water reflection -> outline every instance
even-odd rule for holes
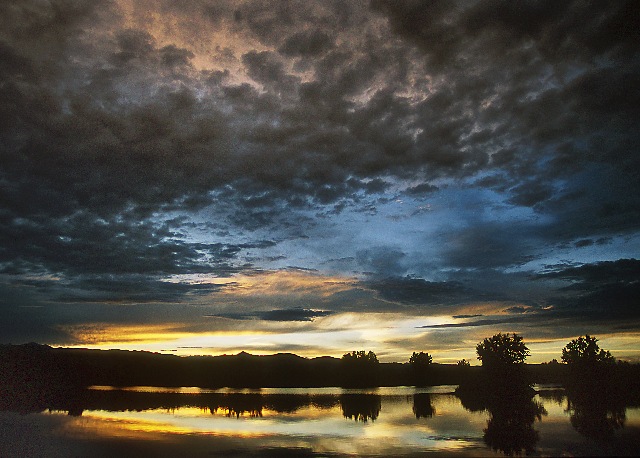
[[[346,418],[351,419],[357,422],[366,422],[369,420],[375,421],[377,419],[381,409],[381,396],[372,394],[342,394],[339,399],[342,411],[342,415]]]
[[[33,430],[35,437],[51,439],[45,446],[59,445],[65,451],[74,444],[82,444],[82,455],[88,455],[93,446],[104,446],[105,441],[124,447],[122,441],[126,439],[129,448],[135,442],[135,450],[160,456],[202,450],[204,454],[258,455],[294,450],[309,455],[400,455],[436,452],[486,456],[540,453],[544,455],[579,454],[633,454],[640,442],[640,409],[617,399],[617,404],[600,403],[588,398],[568,397],[564,391],[558,390],[501,399],[454,395],[411,388],[359,391],[335,389],[309,390],[274,390],[186,392],[142,392],[119,390],[83,390],[35,399],[0,399],[0,424],[5,440],[0,446],[0,456],[13,456],[29,445],[26,431]],[[39,412],[35,415],[23,415],[27,412]],[[66,456],[63,452],[51,456]]]
[[[416,419],[425,418],[431,418],[435,413],[435,409],[432,404],[431,397],[429,393],[418,393],[413,396],[413,412],[416,418]]]
[[[517,455],[523,453],[529,455],[534,451],[539,438],[539,433],[533,427],[534,421],[540,421],[547,412],[541,404],[530,399],[528,402],[523,401],[519,404],[501,403],[490,408],[491,417],[488,421],[485,429],[483,438],[486,444],[494,450],[503,452],[507,456]]]
[[[463,406],[471,412],[487,411],[490,415],[483,432],[483,440],[487,446],[508,456],[524,454],[531,454],[535,449],[540,438],[538,433],[533,426],[535,421],[542,421],[542,416],[548,414],[542,404],[538,401],[533,399],[533,394],[528,390],[515,389],[515,390],[500,391],[499,395],[489,392],[463,392],[459,394]]]
[[[592,393],[588,391],[572,393],[572,396],[568,398],[567,410],[570,414],[570,420],[573,427],[582,435],[596,441],[603,442],[608,442],[614,439],[615,431],[623,428],[626,420],[626,406],[624,400],[620,399],[615,393]]]

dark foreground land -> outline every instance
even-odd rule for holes
[[[85,387],[96,385],[121,386],[163,386],[167,387],[196,386],[207,388],[232,387],[236,388],[279,387],[362,387],[458,384],[479,373],[481,368],[476,366],[464,367],[454,365],[432,364],[422,374],[416,374],[408,363],[382,363],[371,366],[352,366],[339,359],[331,357],[306,358],[284,353],[266,356],[257,356],[244,353],[227,356],[194,356],[184,357],[140,351],[72,349],[68,348],[56,348],[31,343],[24,345],[0,345],[0,386],[35,387],[39,385]],[[565,368],[561,365],[526,365],[535,383],[561,383]]]
[[[167,387],[196,386],[206,388],[335,387],[420,386],[453,385],[484,383],[486,376],[482,367],[439,364],[432,364],[418,372],[408,363],[381,363],[373,365],[355,365],[334,357],[303,358],[293,354],[278,354],[267,356],[256,356],[245,353],[228,356],[193,356],[187,357],[135,351],[56,348],[31,343],[24,345],[0,345],[0,391],[5,395],[27,390],[34,392],[63,388],[77,389],[96,385],[119,386],[162,386]],[[550,383],[565,384],[570,374],[565,364],[528,364],[523,367],[527,383]],[[637,389],[640,376],[640,365],[619,364],[611,377],[626,385],[624,389]]]

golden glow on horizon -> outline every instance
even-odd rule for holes
[[[70,346],[97,349],[142,350],[156,352],[168,352],[179,355],[205,354],[210,355],[233,354],[243,351],[255,354],[271,354],[281,352],[291,352],[305,357],[328,356],[340,357],[346,352],[357,349],[365,349],[375,351],[383,361],[407,360],[412,351],[393,344],[394,340],[406,338],[412,335],[418,337],[426,331],[417,327],[426,324],[437,324],[450,321],[451,317],[408,317],[400,314],[384,313],[357,313],[351,312],[320,317],[310,322],[266,322],[255,320],[251,330],[189,331],[186,325],[173,324],[144,326],[94,325],[67,329],[79,343]]]
[[[263,320],[258,318],[261,312],[291,309],[323,310],[323,305],[340,297],[340,306],[349,307],[349,293],[362,288],[355,277],[328,276],[314,272],[292,269],[243,274],[225,278],[201,276],[175,276],[164,280],[169,282],[226,284],[210,301],[189,309],[203,315],[191,315],[182,322],[143,325],[98,323],[64,328],[72,337],[72,346],[100,349],[142,350],[180,355],[211,355],[234,354],[244,351],[254,354],[294,353],[304,357],[329,356],[340,357],[346,352],[363,349],[374,351],[381,362],[406,362],[413,351],[428,351],[438,363],[454,363],[464,358],[477,365],[475,347],[479,341],[498,332],[516,332],[523,336],[532,353],[526,362],[539,363],[561,358],[561,350],[571,338],[551,336],[548,329],[525,321],[499,322],[503,317],[528,315],[527,310],[532,308],[520,303],[495,301],[463,304],[450,309],[447,315],[442,314],[442,308],[415,308],[412,312],[399,304],[399,313],[350,311],[311,318],[307,321]],[[615,358],[636,361],[640,359],[639,333],[618,334],[594,333],[600,340],[601,347],[611,351]],[[455,326],[498,317],[498,322],[473,326]],[[523,314],[511,314],[509,309],[515,306],[525,309]],[[367,291],[371,301],[373,305],[377,299],[374,291]],[[555,334],[571,331],[554,329]],[[415,312],[436,313],[432,315],[420,315]]]
[[[211,355],[236,354],[242,351],[260,355],[290,352],[303,357],[331,356],[340,357],[348,351],[364,349],[374,351],[381,362],[406,362],[413,351],[427,351],[438,363],[454,363],[464,358],[474,364],[480,364],[476,359],[475,347],[483,338],[501,331],[491,327],[422,329],[412,326],[426,321],[424,317],[407,317],[385,313],[378,316],[374,314],[348,314],[344,317],[333,317],[324,323],[306,323],[307,329],[296,328],[288,332],[254,330],[250,331],[192,332],[161,332],[162,327],[124,326],[120,328],[112,326],[102,332],[90,334],[87,342],[67,346],[94,349],[113,349],[147,351],[180,355]],[[524,339],[531,352],[528,363],[540,363],[561,359],[561,349],[575,336],[551,339],[547,338],[527,338],[527,328],[517,331]],[[639,333],[628,333],[623,335],[603,334],[597,336],[601,347],[609,351],[619,360],[636,361],[640,360],[640,351],[637,347],[640,337]],[[449,321],[448,317],[430,317],[429,322]],[[95,339],[101,336],[109,337],[102,340]]]

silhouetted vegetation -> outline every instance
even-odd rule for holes
[[[625,411],[627,406],[640,404],[640,370],[638,365],[633,365],[623,362],[617,362],[610,352],[600,348],[595,337],[588,335],[571,340],[562,350],[562,360],[566,365],[568,370],[563,383],[568,400],[567,410],[570,414],[571,425],[581,434],[595,441],[608,442],[614,437],[615,431],[623,427],[626,418]]]
[[[432,364],[432,356],[422,351],[418,353],[414,351],[409,360],[409,364],[412,380],[412,384],[416,386],[425,386],[430,383],[429,376],[430,368]]]
[[[613,381],[613,377],[615,370],[615,359],[610,352],[604,350],[599,347],[597,338],[587,335],[584,337],[581,336],[576,339],[571,340],[562,350],[562,360],[567,366],[569,370],[569,377],[568,384],[575,385],[573,389],[589,389],[590,384],[593,389],[598,389],[596,385],[603,384],[609,384]]]
[[[381,396],[373,394],[342,394],[339,398],[343,416],[358,422],[366,422],[369,420],[375,421],[378,417],[381,409]]]
[[[514,333],[513,335],[499,333],[490,338],[486,338],[476,346],[478,358],[482,363],[481,371],[471,374],[460,383],[457,392],[464,394],[479,394],[490,400],[507,399],[519,399],[523,397],[531,397],[533,393],[531,375],[525,368],[524,361],[529,354],[529,350],[524,343],[522,337]],[[460,364],[459,368],[470,369]]]
[[[494,450],[499,451],[508,456],[523,454],[529,454],[535,450],[535,446],[539,439],[538,433],[533,427],[534,422],[547,413],[541,404],[533,400],[533,391],[521,389],[505,391],[501,389],[496,390],[486,389],[479,390],[460,390],[456,392],[463,406],[471,412],[488,411],[491,415],[484,430],[483,438],[486,444]]]
[[[533,425],[536,420],[540,421],[543,415],[547,414],[542,405],[530,399],[524,397],[514,402],[514,398],[509,399],[508,402],[501,402],[491,405],[488,409],[491,415],[484,430],[483,441],[495,451],[500,451],[509,456],[532,453],[539,439],[539,433],[534,429]]]
[[[342,375],[341,387],[374,387],[379,385],[379,362],[375,353],[371,351],[367,352],[363,350],[344,354],[340,361],[340,367]]]
[[[607,442],[613,439],[615,431],[623,427],[626,419],[626,410],[627,404],[618,394],[609,392],[591,393],[583,391],[568,393],[568,401],[567,410],[570,414],[570,420],[572,425],[578,432],[586,437],[599,442]]]
[[[486,366],[485,361],[493,358],[483,353],[483,367],[464,364],[441,364],[432,362],[427,352],[414,353],[407,363],[380,363],[374,353],[361,351],[348,353],[341,359],[330,357],[304,358],[291,354],[257,356],[244,353],[227,356],[196,356],[184,357],[135,351],[52,348],[44,345],[27,344],[23,345],[0,345],[0,395],[5,398],[20,397],[25,390],[46,397],[50,392],[72,391],[93,385],[122,386],[197,386],[208,388],[325,387],[329,386],[360,387],[422,385],[461,385],[459,389],[483,389],[488,386],[499,387],[528,386],[532,383],[560,383],[573,390],[595,384],[594,379],[605,387],[612,384],[619,390],[628,391],[640,388],[640,366],[621,362],[607,363],[607,377],[590,377],[587,381],[571,375],[570,364],[554,362],[543,364],[513,363],[519,370],[493,370],[493,365]],[[483,345],[483,349],[495,347]]]
[[[534,391],[531,387],[533,378],[524,363],[529,351],[523,341],[522,337],[514,333],[513,335],[499,333],[490,338],[486,338],[476,346],[478,358],[482,363],[481,371],[460,384],[456,392],[464,407],[471,411],[489,411],[491,416],[484,431],[483,439],[488,446],[509,456],[530,453],[534,450],[539,437],[533,426],[534,421],[546,413],[541,405],[533,401]],[[469,369],[463,362],[460,367]]]
[[[529,350],[524,343],[522,337],[514,333],[514,335],[498,333],[490,338],[486,338],[476,346],[477,357],[482,362],[482,367],[489,371],[496,377],[505,377],[510,378],[522,376],[522,370],[525,359],[530,355]]]
[[[413,396],[413,413],[417,419],[424,418],[430,418],[435,414],[435,410],[432,404],[430,394],[426,393],[418,393]]]

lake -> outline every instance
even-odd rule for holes
[[[538,387],[535,397],[520,402],[486,406],[480,401],[461,398],[453,393],[455,385],[423,388],[404,387],[352,390],[336,388],[239,390],[235,389],[205,390],[194,388],[163,388],[141,387],[122,389],[95,387],[64,399],[35,399],[5,407],[0,413],[0,457],[139,456],[414,456],[426,454],[473,456],[499,456],[525,454],[552,456],[635,455],[640,448],[640,406],[616,402],[569,399],[563,390]]]

